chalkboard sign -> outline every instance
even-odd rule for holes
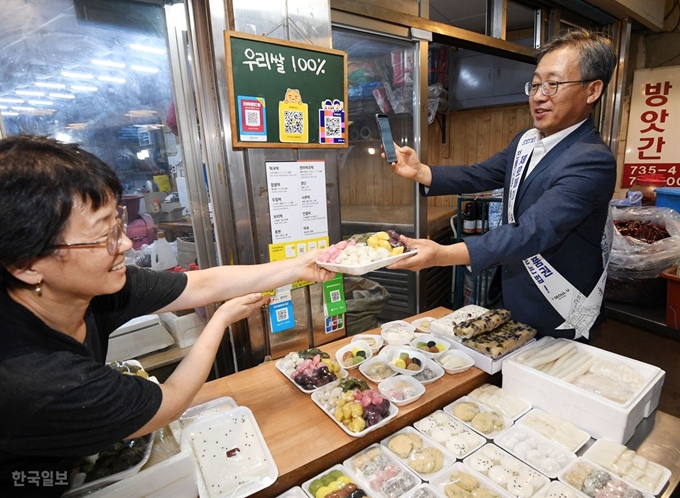
[[[240,147],[338,148],[347,146],[347,89],[346,52],[281,40],[230,31],[225,31],[226,68],[229,93],[231,99],[230,112],[233,146]]]

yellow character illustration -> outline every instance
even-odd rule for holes
[[[281,143],[307,143],[309,139],[308,108],[307,104],[303,103],[301,94],[299,89],[294,89],[288,88],[285,93],[284,100],[279,102],[279,138]]]

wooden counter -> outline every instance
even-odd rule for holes
[[[489,380],[489,375],[474,367],[462,374],[452,375],[446,374],[440,379],[426,386],[426,393],[416,402],[399,408],[398,416],[387,425],[359,438],[349,436],[305,394],[298,389],[277,370],[273,361],[257,367],[206,383],[195,398],[194,405],[223,396],[230,396],[240,405],[249,407],[254,414],[278,468],[279,477],[273,485],[251,496],[258,498],[274,497],[318,474],[387,436],[443,407]],[[657,410],[639,424],[633,436],[626,444],[641,455],[670,469],[673,474],[659,498],[671,498],[680,483],[680,419]],[[338,349],[349,342],[351,338],[345,338],[321,347],[333,357]],[[445,308],[438,308],[406,320],[410,321],[424,315],[442,317],[451,311]],[[352,370],[350,375],[363,378],[360,372]],[[593,440],[578,452],[583,453]],[[379,333],[378,328],[367,333]]]
[[[426,386],[426,393],[416,402],[399,408],[398,416],[387,425],[359,438],[349,436],[304,393],[276,369],[273,361],[205,384],[194,400],[195,405],[223,396],[230,396],[240,405],[248,407],[254,414],[278,468],[279,476],[275,484],[253,496],[260,498],[276,496],[318,474],[387,436],[441,408],[486,382],[490,376],[475,367],[463,373],[454,375],[445,374],[442,378]],[[338,349],[349,342],[351,338],[345,338],[321,347],[333,357]],[[442,317],[451,311],[445,308],[438,308],[427,312],[427,316]],[[358,370],[351,370],[349,375],[364,378]],[[379,333],[379,328],[369,332]]]

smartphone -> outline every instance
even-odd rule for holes
[[[381,138],[383,148],[386,160],[388,164],[397,163],[397,157],[392,134],[387,114],[376,114],[376,119]]]

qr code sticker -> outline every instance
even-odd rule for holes
[[[341,125],[341,117],[325,117],[325,131],[326,137],[331,138],[342,138]]]
[[[288,111],[284,111],[284,132],[287,134],[304,134],[304,129],[303,112],[299,111],[290,111],[286,110]]]
[[[276,310],[276,316],[277,322],[287,321],[289,317],[289,315],[288,308],[283,308]]]
[[[339,290],[334,290],[330,292],[330,299],[332,303],[340,302],[341,298]]]
[[[260,118],[260,114],[258,111],[250,110],[246,110],[245,112],[246,124],[249,126],[253,126],[257,127],[261,125]]]

